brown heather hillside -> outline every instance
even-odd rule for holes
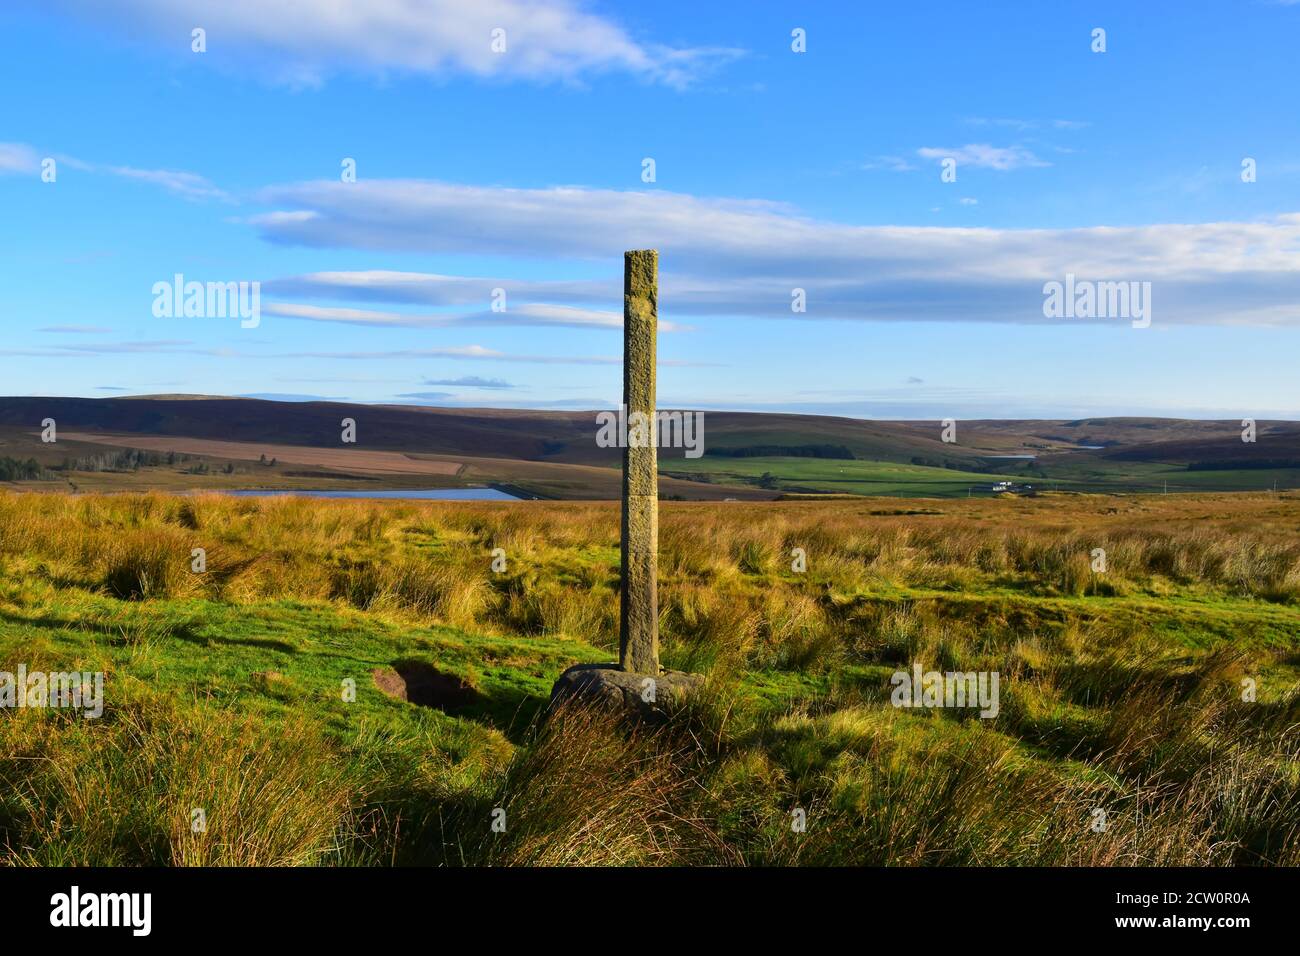
[[[51,471],[45,477],[67,490],[432,488],[496,485],[531,497],[599,500],[618,496],[621,452],[597,446],[595,412],[447,408],[191,396],[162,396],[145,398],[0,398],[0,457],[13,466],[33,460]],[[683,448],[660,449],[661,495],[690,500],[769,499],[781,493],[836,492],[931,497],[992,493],[994,482],[1009,479],[1044,491],[1105,492],[1286,490],[1300,486],[1300,423],[1260,421],[1256,443],[1242,443],[1240,422],[1121,418],[1073,421],[981,420],[957,422],[957,442],[942,442],[940,422],[868,421],[812,415],[704,412],[703,459],[685,459]],[[77,460],[101,460],[130,450],[193,457],[199,460],[131,470],[75,467]],[[57,421],[58,444],[40,441],[40,421]],[[341,444],[341,421],[356,421],[356,444]]]
[[[43,418],[52,417],[67,431],[143,434],[324,447],[337,446],[341,417],[356,417],[363,448],[617,466],[618,452],[595,446],[595,411],[546,411],[353,404],[330,402],[281,402],[256,399],[193,396],[147,398],[0,398],[0,425],[37,431]],[[1189,454],[1300,458],[1300,423],[1259,421],[1260,440],[1252,446],[1240,442],[1240,422],[1118,418],[1071,421],[1025,420],[975,420],[959,422],[959,443],[943,444],[938,421],[870,421],[830,416],[710,411],[705,414],[707,448],[731,449],[755,446],[843,445],[861,459],[906,462],[917,456],[973,463],[990,454],[1070,452],[1083,445],[1105,445],[1108,453],[1152,460],[1179,460]],[[667,448],[661,453],[668,460],[682,453]]]

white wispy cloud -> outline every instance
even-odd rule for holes
[[[276,80],[297,85],[316,85],[334,72],[349,71],[382,75],[389,72],[572,81],[600,73],[619,72],[680,88],[741,53],[736,48],[671,46],[635,38],[615,20],[586,10],[572,0],[473,0],[367,0],[358,3],[329,0],[93,0],[52,0],[56,7],[130,27],[135,32],[149,31],[189,55],[190,30],[201,26],[207,33],[207,58],[233,57]],[[493,30],[504,30],[505,52],[493,50]]]
[[[420,314],[291,303],[267,303],[261,308],[264,314],[316,321],[368,326],[383,326],[405,328],[425,328],[471,326],[524,326],[621,329],[623,325],[622,313],[579,308],[572,306],[541,303],[527,303],[510,306],[499,312],[486,308],[472,312]],[[658,327],[661,332],[680,331],[681,325],[661,320]]]
[[[402,358],[433,358],[457,360],[484,361],[550,365],[622,365],[622,356],[567,356],[509,353],[476,345],[455,347],[372,351],[301,351],[275,354],[265,353],[262,357],[280,359],[322,358],[327,359],[366,360]],[[718,363],[665,359],[659,358],[656,364],[668,367],[718,367]]]
[[[941,161],[948,158],[955,159],[959,167],[967,166],[1005,171],[1028,167],[1043,167],[1052,165],[1041,159],[1029,150],[1020,146],[996,147],[986,143],[977,143],[954,147],[920,147],[916,154],[922,158]]]
[[[39,159],[35,151],[30,146],[20,143],[0,142],[0,174],[20,174],[33,172],[39,169]]]
[[[422,384],[435,386],[492,389],[512,389],[517,386],[500,379],[489,379],[476,376],[463,376],[453,379],[426,379]]]
[[[231,196],[224,190],[218,187],[205,177],[197,174],[183,171],[160,169],[146,169],[124,166],[97,167],[99,170],[115,176],[148,183],[162,187],[168,191],[188,199],[202,200],[211,199],[231,202]]]
[[[120,178],[152,184],[188,199],[233,201],[233,197],[204,176],[191,172],[163,169],[154,169],[97,163],[61,154],[53,154],[57,170],[63,168],[82,173],[109,175]],[[47,158],[29,144],[14,142],[0,143],[0,174],[34,174],[39,172],[42,159]]]
[[[593,356],[511,353],[476,345],[415,349],[397,349],[377,351],[309,351],[277,352],[203,346],[189,340],[132,340],[116,342],[97,342],[30,349],[0,349],[0,355],[14,357],[53,357],[66,358],[121,354],[193,355],[242,360],[249,359],[277,360],[311,358],[361,360],[421,358],[554,365],[622,365],[622,356]],[[701,362],[660,358],[657,364],[667,367],[718,367],[718,363]]]
[[[536,301],[559,300],[568,303],[581,302],[590,304],[620,300],[622,293],[621,280],[520,280],[503,276],[475,277],[387,270],[362,270],[358,271],[327,271],[263,281],[263,290],[269,294],[314,298],[344,298],[351,301],[365,301],[419,304],[438,306],[462,306],[489,302],[494,288],[506,289],[510,298]]]
[[[1024,131],[1036,128],[1036,121],[1011,118],[987,117],[969,117],[964,121],[969,125],[980,127],[992,127],[1007,128]]]
[[[401,398],[418,399],[426,401],[439,401],[456,397],[454,393],[444,392],[438,392],[421,391],[417,392],[409,392],[397,393],[396,397]]]
[[[220,350],[194,347],[194,343],[184,340],[138,340],[121,342],[101,342],[72,345],[56,346],[57,353],[86,354],[139,354],[150,353],[173,354],[219,354]]]
[[[1080,278],[1153,282],[1154,322],[1163,323],[1300,324],[1300,213],[1256,221],[1058,229],[1005,229],[916,226],[858,226],[814,220],[785,205],[756,200],[714,199],[667,192],[629,192],[583,188],[512,189],[393,179],[352,184],[317,182],[270,188],[260,198],[279,209],[250,220],[265,238],[279,244],[408,252],[501,255],[608,262],[611,274],[606,279],[522,284],[529,294],[550,303],[617,308],[619,297],[617,249],[656,248],[661,252],[661,313],[673,320],[688,316],[761,316],[770,318],[1046,322],[1042,314],[1042,284],[1072,273]],[[374,271],[322,273],[272,282],[307,298],[448,304],[487,299],[486,281],[509,288],[510,280]],[[791,290],[806,289],[807,313],[791,314]]]
[[[1083,121],[1064,119],[1056,119],[1046,122],[1034,120],[1011,118],[979,117],[969,117],[964,120],[969,125],[980,127],[992,127],[1012,129],[1022,132],[1036,130],[1045,125],[1058,130],[1078,130],[1088,127],[1090,123]]]
[[[875,158],[863,164],[862,168],[866,170],[886,170],[894,172],[906,172],[915,170],[917,166],[903,157],[892,155],[882,155]]]

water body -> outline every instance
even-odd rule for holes
[[[518,501],[525,500],[493,488],[456,488],[452,489],[389,489],[329,490],[275,490],[253,489],[228,491],[231,495],[245,497],[266,497],[297,496],[327,498],[351,498],[374,499],[505,501]]]
[[[1006,459],[1029,460],[1034,460],[1038,456],[1035,454],[1003,454],[1001,455],[989,455],[984,457],[992,459]]]

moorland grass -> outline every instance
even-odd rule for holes
[[[540,719],[552,681],[569,663],[613,659],[617,636],[618,517],[616,504],[391,502],[197,496],[0,494],[0,669],[99,670],[107,675],[103,718],[32,709],[0,711],[0,859],[13,865],[772,864],[1300,864],[1300,496],[1049,497],[1001,501],[664,504],[661,513],[661,626],[664,664],[708,674],[707,692],[663,729],[632,728],[577,707]],[[890,706],[890,674],[915,662],[937,670],[996,670],[1001,676],[1001,712],[987,721],[966,710],[901,710]],[[471,689],[473,698],[445,711],[384,696],[371,674],[406,662],[429,664]],[[193,549],[205,549],[206,572],[191,571]],[[805,549],[807,571],[792,570],[792,549]],[[1095,548],[1106,550],[1106,572],[1091,570]],[[505,550],[505,570],[492,571],[493,548]],[[206,831],[192,831],[194,809],[204,810]]]

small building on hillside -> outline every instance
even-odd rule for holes
[[[1027,496],[1035,496],[1036,494],[1032,485],[1011,481],[1000,481],[993,484],[990,490],[995,494],[1009,494]]]

